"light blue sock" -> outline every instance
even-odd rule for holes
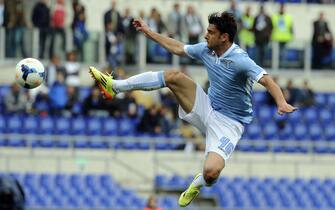
[[[122,92],[133,90],[152,90],[159,89],[165,87],[166,87],[164,76],[164,71],[160,71],[158,72],[147,72],[136,75],[124,80],[113,80],[113,88],[117,93]]]
[[[203,175],[202,174],[198,177],[196,177],[198,178],[194,180],[193,183],[195,186],[200,188],[204,186],[207,186],[207,184],[205,180],[204,179]]]

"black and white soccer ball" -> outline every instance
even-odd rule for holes
[[[16,65],[16,72],[15,79],[18,84],[23,87],[26,88],[30,89],[35,88],[42,84],[45,78],[45,69],[43,65],[39,60],[32,58],[26,58],[22,60]]]

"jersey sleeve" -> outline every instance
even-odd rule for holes
[[[201,59],[201,55],[204,50],[205,49],[207,45],[206,42],[201,42],[203,43],[200,43],[192,45],[184,45],[184,50],[186,54],[190,57],[194,59]]]
[[[251,59],[247,56],[245,58],[241,59],[241,66],[242,70],[246,72],[247,76],[253,79],[253,80],[258,82],[263,76],[264,75],[268,74],[267,73],[263,68],[258,65]]]

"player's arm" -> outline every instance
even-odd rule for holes
[[[278,108],[278,113],[281,115],[285,113],[290,113],[296,110],[297,108],[287,103],[282,92],[280,88],[273,80],[269,75],[263,75],[262,77],[258,82],[266,88],[275,100]]]
[[[158,43],[170,52],[177,55],[182,56],[186,55],[185,51],[184,50],[184,43],[181,42],[176,40],[162,35],[156,32],[152,31],[149,27],[143,20],[139,19],[135,19],[133,22],[133,24],[137,31],[143,32],[147,37],[153,40]]]

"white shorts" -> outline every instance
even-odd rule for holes
[[[184,120],[188,122],[199,129],[202,133],[206,135],[206,156],[210,152],[214,152],[220,155],[224,160],[228,160],[230,157],[242,135],[244,128],[243,124],[216,111],[211,106],[209,98],[200,85],[197,85],[195,103],[193,108],[191,112],[187,114],[179,105],[179,117]]]

